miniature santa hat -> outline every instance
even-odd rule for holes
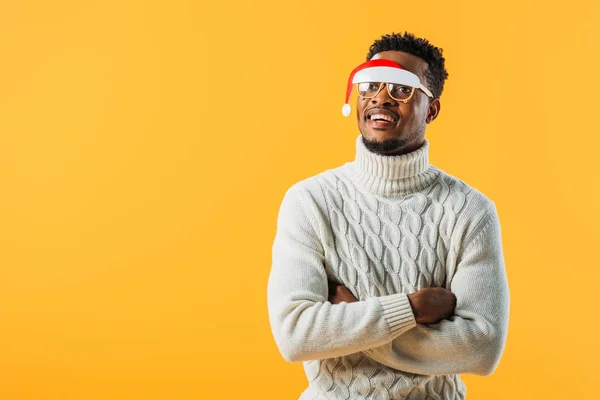
[[[400,84],[422,89],[429,97],[433,97],[430,91],[420,83],[418,76],[411,72],[404,69],[398,64],[392,61],[385,59],[373,59],[360,65],[354,69],[350,75],[347,86],[346,97],[346,101],[342,108],[342,114],[347,117],[351,112],[351,108],[349,100],[354,84],[368,82],[386,82]]]

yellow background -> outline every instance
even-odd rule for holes
[[[0,399],[296,399],[307,383],[300,364],[286,364],[275,347],[267,320],[266,286],[278,208],[285,190],[297,181],[353,159],[356,120],[340,115],[348,73],[364,59],[371,42],[386,32],[409,30],[443,48],[450,76],[443,96],[440,117],[428,129],[433,163],[487,194],[498,205],[511,292],[510,330],[504,357],[494,376],[465,376],[469,399],[588,399],[597,396],[598,358],[598,310],[600,195],[598,183],[599,2],[506,1],[502,2],[395,1],[373,5],[364,1],[122,1],[2,1],[0,14]]]

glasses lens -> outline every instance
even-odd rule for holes
[[[396,99],[397,100],[404,100],[408,99],[412,95],[414,88],[405,85],[389,83],[388,86],[389,92],[392,98]]]
[[[379,90],[381,86],[381,83],[377,82],[365,82],[363,83],[358,83],[357,86],[358,93],[361,97],[370,98],[375,96]]]

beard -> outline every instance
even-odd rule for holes
[[[426,123],[424,123],[414,131],[399,138],[390,138],[382,140],[382,141],[367,139],[363,133],[362,140],[365,146],[370,151],[382,155],[388,155],[391,153],[398,153],[402,154],[401,151],[408,143],[420,137],[424,132]]]

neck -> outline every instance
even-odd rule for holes
[[[356,183],[368,191],[382,196],[397,196],[409,194],[423,189],[431,184],[438,175],[438,170],[428,162],[429,141],[425,138],[420,147],[412,151],[397,155],[382,155],[369,150],[364,144],[362,134],[356,138],[356,155],[355,164],[357,168]]]

